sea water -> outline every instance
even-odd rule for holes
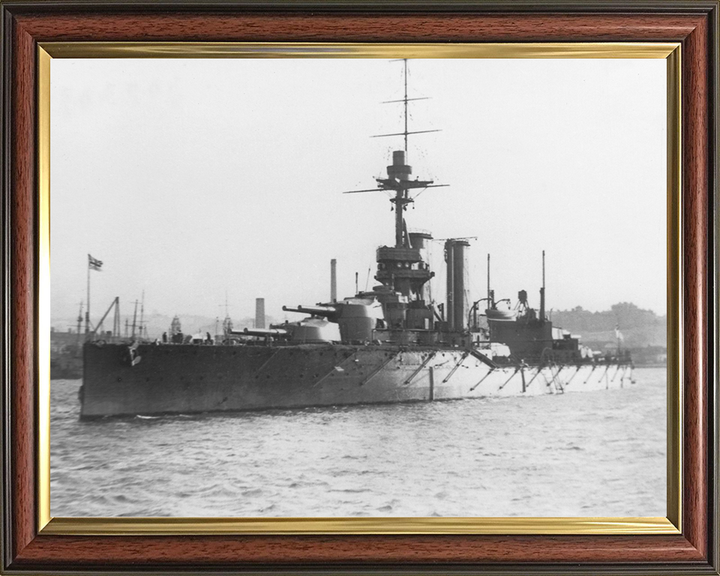
[[[239,413],[120,418],[79,421],[79,380],[58,380],[51,383],[51,512],[53,516],[285,517],[412,516],[666,516],[666,368],[636,368],[636,383],[615,389],[541,396],[478,399],[406,404],[333,407]]]

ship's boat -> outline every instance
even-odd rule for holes
[[[486,316],[489,321],[514,321],[517,316],[517,312],[513,310],[488,309],[486,312]]]
[[[341,300],[335,297],[312,306],[283,307],[284,311],[305,315],[301,320],[259,328],[235,330],[226,318],[223,339],[177,337],[172,327],[170,342],[85,343],[84,352],[84,379],[81,391],[81,417],[86,418],[133,414],[188,413],[441,400],[525,394],[530,395],[620,387],[632,381],[632,360],[624,351],[598,356],[580,345],[579,339],[555,327],[545,314],[545,288],[540,288],[540,310],[531,309],[526,292],[520,290],[515,308],[500,308],[492,290],[471,307],[467,307],[466,262],[470,243],[467,238],[446,239],[443,246],[447,270],[446,302],[438,305],[430,299],[429,282],[434,276],[428,257],[429,231],[408,231],[404,216],[407,206],[414,201],[412,194],[439,184],[413,177],[406,150],[395,150],[385,178],[377,178],[375,190],[390,191],[395,223],[395,244],[377,248],[376,287]],[[479,319],[480,302],[486,302],[484,326]]]

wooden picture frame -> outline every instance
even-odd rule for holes
[[[2,570],[8,573],[145,571],[282,572],[295,573],[442,572],[513,573],[517,572],[719,574],[717,456],[718,452],[716,262],[718,7],[717,1],[510,3],[468,2],[190,2],[150,0],[146,2],[38,1],[2,2],[2,59],[3,339],[3,507]],[[682,362],[678,367],[683,393],[678,409],[684,432],[676,447],[680,458],[678,531],[573,533],[572,529],[529,534],[501,524],[484,533],[396,530],[391,534],[373,530],[356,533],[311,530],[294,533],[239,533],[217,526],[200,534],[189,529],[135,531],[132,524],[71,533],[47,529],[43,520],[45,463],[38,446],[48,438],[40,424],[43,399],[39,386],[43,375],[39,277],[47,272],[39,248],[43,242],[39,192],[45,158],[40,142],[42,108],[49,104],[36,96],[44,75],[43,43],[66,44],[69,50],[83,42],[139,42],[151,42],[472,43],[647,42],[680,44],[682,130],[677,152],[682,157],[680,221],[682,253],[680,285],[682,326],[670,324],[670,336],[679,339]]]

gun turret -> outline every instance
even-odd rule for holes
[[[303,313],[327,318],[330,321],[336,321],[339,315],[339,311],[336,307],[330,306],[305,306],[299,305],[295,308],[284,306],[282,307],[282,311]]]

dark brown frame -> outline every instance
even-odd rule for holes
[[[439,572],[503,573],[532,572],[631,574],[719,574],[716,310],[718,1],[604,1],[535,3],[524,0],[427,2],[356,1],[295,2],[291,0],[210,2],[190,1],[7,0],[2,5],[2,167],[2,304],[3,509],[1,570],[5,573],[149,571],[298,572],[318,573]],[[682,124],[683,183],[682,204],[684,355],[683,528],[682,535],[550,536],[456,535],[152,536],[53,536],[37,532],[36,382],[37,376],[37,281],[36,90],[38,41],[114,41],[495,42],[650,41],[682,43]]]

